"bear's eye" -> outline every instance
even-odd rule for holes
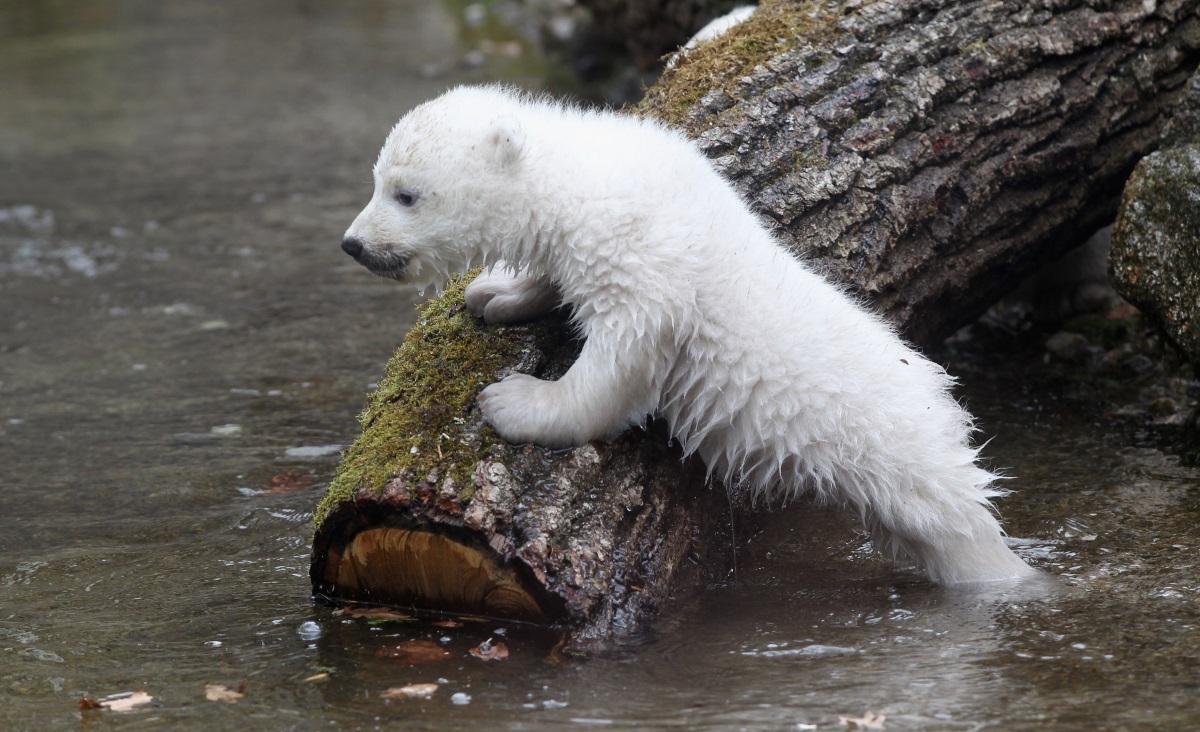
[[[403,206],[408,207],[413,206],[417,199],[416,194],[407,191],[403,191],[395,194],[395,200]]]

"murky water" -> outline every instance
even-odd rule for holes
[[[979,368],[966,373],[972,403],[993,440],[987,453],[1017,479],[1002,511],[1027,556],[1066,583],[1060,592],[1030,596],[943,592],[867,553],[848,518],[828,509],[787,511],[742,557],[739,582],[688,602],[651,638],[604,658],[559,665],[548,664],[553,637],[488,624],[455,629],[339,617],[308,600],[309,514],[334,469],[337,448],[353,439],[362,398],[405,329],[411,300],[394,285],[374,280],[337,250],[339,236],[370,192],[369,166],[388,127],[403,110],[454,82],[505,75],[535,86],[540,78],[500,60],[466,71],[456,5],[427,2],[140,2],[95,1],[64,4],[27,0],[0,6],[0,729],[51,729],[79,724],[77,698],[146,689],[158,703],[137,713],[88,713],[89,725],[219,729],[563,727],[770,729],[837,725],[838,715],[886,714],[885,729],[1183,729],[1200,722],[1200,474],[1137,440],[1132,431],[1021,381],[1022,366],[996,355],[999,378]],[[406,667],[377,653],[408,638],[435,640],[453,652],[450,661]],[[417,681],[442,683],[431,700],[383,701],[378,692]],[[488,637],[506,640],[512,656],[499,664],[474,660],[465,651]],[[205,701],[205,684],[245,685],[237,703]]]

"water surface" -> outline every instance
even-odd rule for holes
[[[158,705],[126,715],[90,713],[88,725],[193,729],[460,728],[469,723],[504,729],[616,728],[788,729],[801,724],[837,728],[839,715],[884,714],[887,729],[1158,729],[1198,722],[1199,477],[1097,410],[1084,409],[1022,375],[1030,365],[996,353],[996,373],[967,369],[967,390],[991,442],[987,455],[1016,479],[1002,510],[1026,557],[1064,582],[1062,591],[969,593],[940,590],[870,553],[847,516],[803,505],[781,515],[742,555],[738,581],[682,603],[654,634],[604,658],[552,665],[554,637],[485,622],[458,629],[347,618],[310,602],[307,576],[312,510],[357,428],[355,413],[411,319],[412,296],[369,275],[337,250],[341,233],[370,194],[370,165],[387,129],[404,110],[455,82],[506,76],[536,87],[542,79],[499,62],[464,69],[459,9],[431,2],[38,2],[27,0],[0,8],[0,481],[0,728],[37,730],[78,725],[77,698],[146,689]],[[409,667],[379,656],[380,650],[409,639],[432,639],[452,652],[449,661]],[[442,683],[431,700],[383,701],[382,689],[417,682]],[[508,643],[509,661],[481,663],[466,652],[488,636]],[[244,685],[245,699],[232,704],[204,700],[205,684]]]

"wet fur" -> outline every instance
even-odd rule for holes
[[[506,265],[476,279],[467,290],[467,306],[492,324],[533,318],[562,302],[569,307],[586,343],[578,360],[558,382],[516,375],[487,387],[478,398],[485,417],[507,441],[567,447],[616,433],[658,412],[687,452],[699,454],[713,475],[764,500],[785,500],[810,491],[855,508],[879,549],[916,560],[940,583],[961,583],[1016,578],[1033,571],[1006,547],[988,500],[1001,494],[971,443],[972,417],[951,397],[952,378],[905,343],[884,322],[782,250],[733,189],[682,135],[659,124],[603,111],[588,111],[496,87],[460,87],[411,111],[390,133],[375,168],[376,194],[345,235],[364,266],[402,281],[437,286],[472,264]]]

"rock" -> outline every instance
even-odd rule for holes
[[[1150,414],[1156,417],[1166,417],[1175,414],[1178,410],[1178,404],[1173,398],[1165,397],[1159,397],[1150,402],[1148,406],[1148,410]]]
[[[1163,131],[1161,149],[1141,160],[1126,185],[1114,229],[1110,264],[1114,284],[1120,294],[1141,309],[1193,363],[1200,365],[1200,198],[1200,75],[1199,71],[1189,80],[1177,109]]]
[[[1047,352],[1058,359],[1072,363],[1081,364],[1086,363],[1089,359],[1091,351],[1091,345],[1087,338],[1081,334],[1065,331],[1059,331],[1048,338],[1045,345]]]

